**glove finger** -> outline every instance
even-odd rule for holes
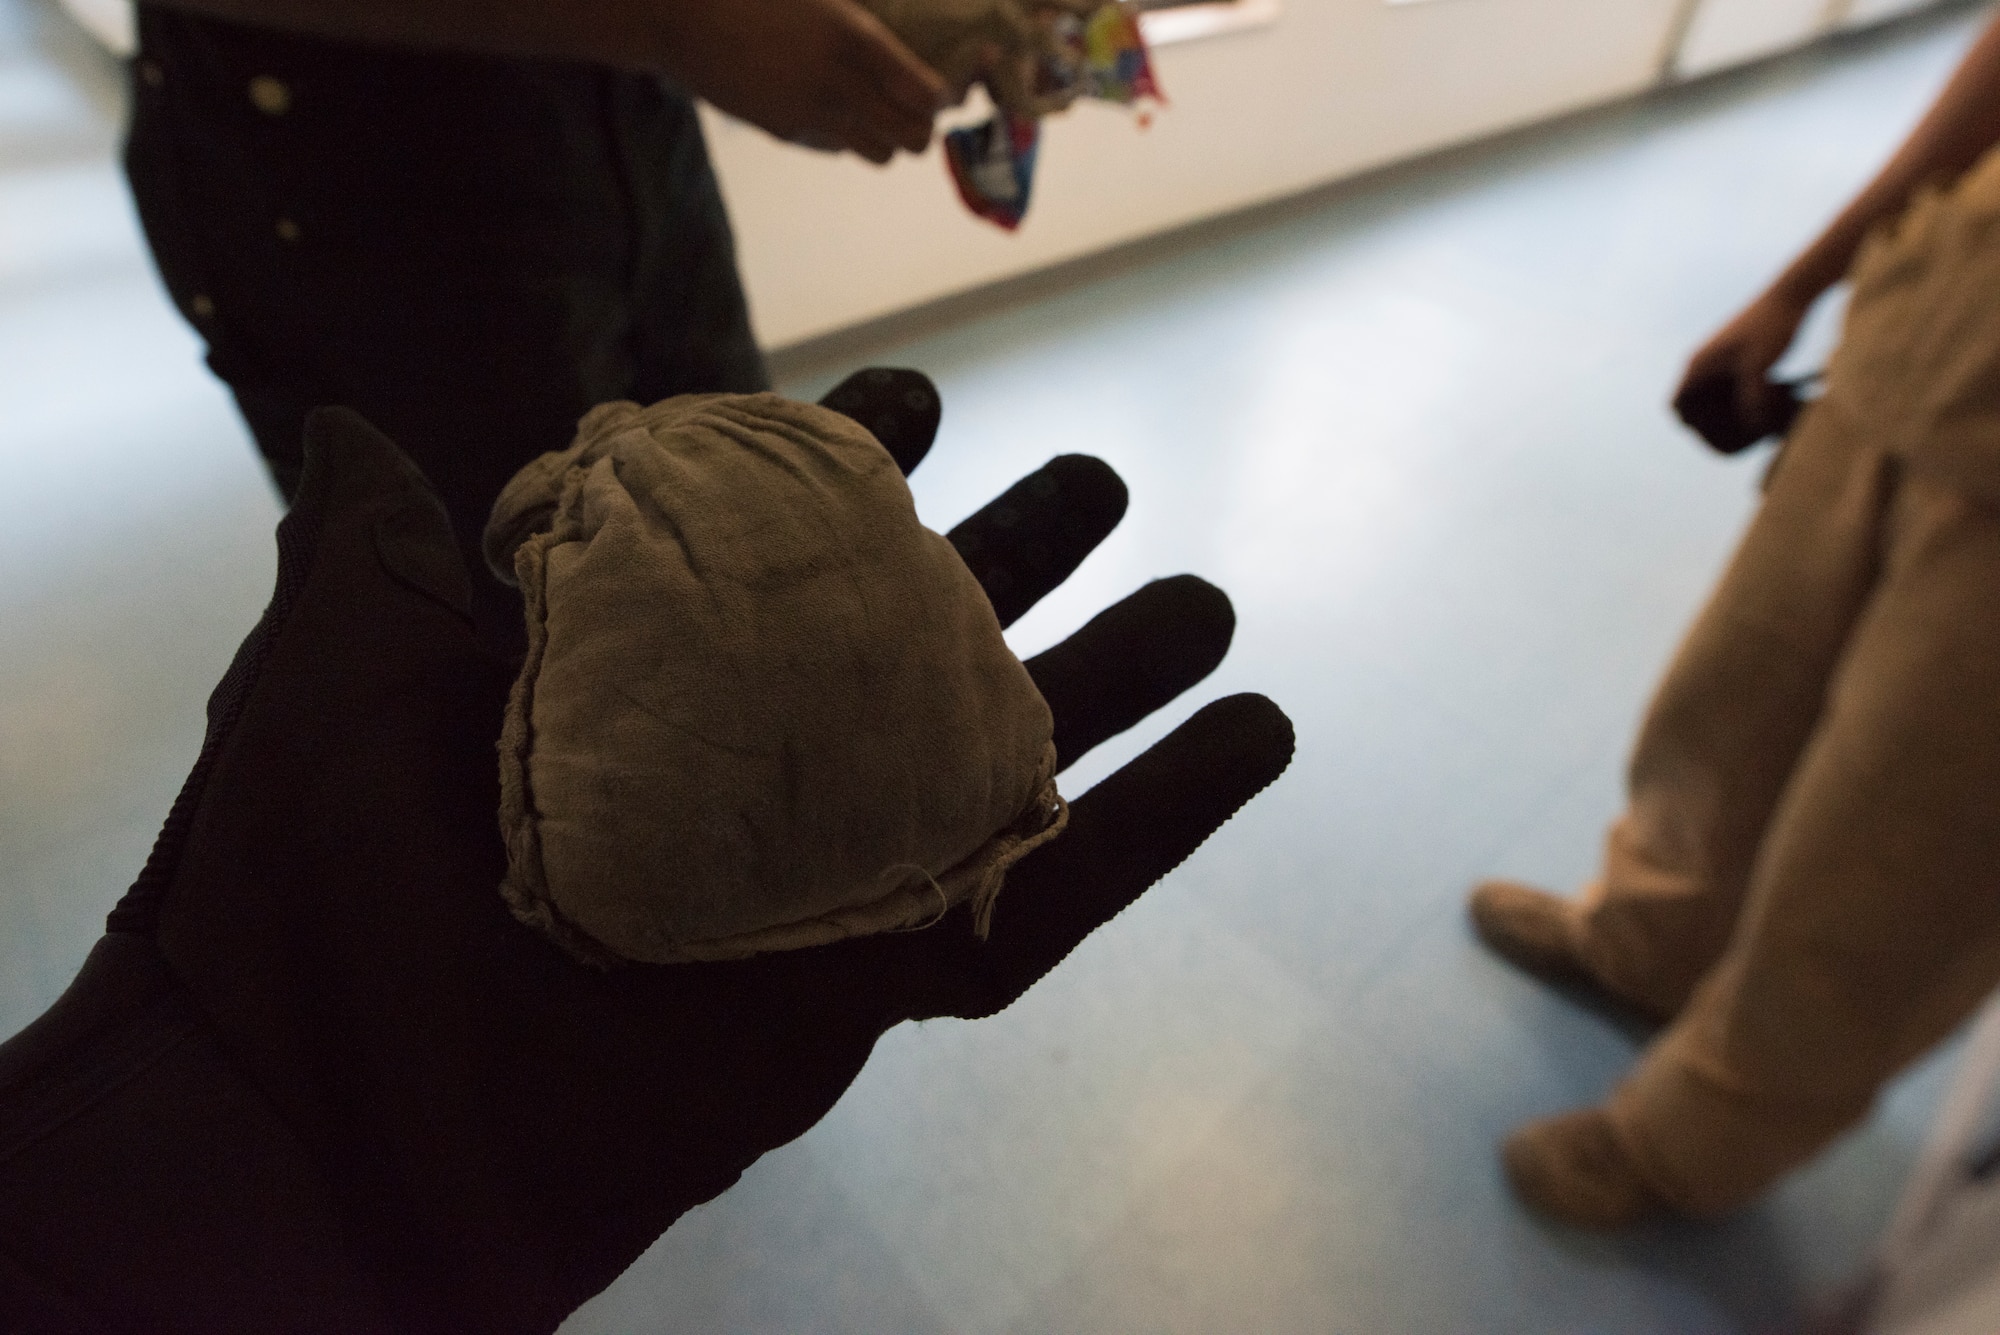
[[[1760,434],[1745,421],[1738,402],[1737,383],[1733,374],[1723,370],[1698,377],[1685,383],[1673,399],[1673,407],[1680,420],[1719,453],[1733,454],[1749,447]]]
[[[1089,456],[1062,454],[1009,488],[1006,492],[951,530],[947,536],[985,591],[1003,627],[1013,624],[1051,590],[1060,585],[1124,517],[1128,496],[1125,485],[1107,463]]]
[[[1191,574],[1154,581],[1100,614],[1060,644],[1029,660],[1026,667],[1054,715],[1058,767],[1063,769],[1102,742],[1139,722],[1212,672],[1228,651],[1235,624],[1233,609],[1224,591]]]
[[[1285,770],[1294,748],[1292,723],[1271,700],[1245,693],[1210,703],[1167,737],[1074,803],[1068,830],[1012,868],[999,900],[990,938],[982,943],[972,932],[969,914],[960,909],[932,930],[880,940],[907,953],[899,960],[882,962],[907,981],[902,1013],[905,1018],[980,1017],[1002,1010],[1066,957],[1081,941],[1187,858],[1223,823]]]
[[[887,450],[905,476],[910,475],[931,448],[941,420],[942,402],[932,381],[922,372],[905,368],[868,367],[849,376],[819,400],[820,405],[847,416],[869,430]]]

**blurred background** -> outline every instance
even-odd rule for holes
[[[1126,525],[1010,637],[1030,654],[1150,577],[1192,570],[1226,587],[1239,609],[1237,647],[1211,684],[1071,772],[1076,793],[1217,693],[1264,690],[1298,721],[1299,757],[1285,779],[1013,1009],[991,1021],[898,1029],[830,1118],[676,1227],[568,1332],[1312,1331],[1330,1335],[1701,1335],[1778,1330],[1840,1297],[1890,1214],[1952,1065],[1948,1048],[1900,1081],[1873,1120],[1761,1206],[1720,1224],[1662,1226],[1608,1241],[1537,1222],[1506,1197],[1492,1146],[1520,1120],[1600,1098],[1636,1041],[1487,958],[1463,924],[1469,882],[1502,873],[1569,889],[1591,872],[1645,695],[1754,505],[1763,457],[1713,457],[1663,407],[1687,353],[1770,277],[1899,141],[1984,18],[1983,5],[1838,0],[1232,0],[1149,15],[1167,105],[1142,129],[1128,113],[1087,105],[1046,126],[1030,216],[1009,236],[965,214],[935,153],[883,169],[802,152],[719,116],[708,121],[760,332],[785,391],[812,396],[868,361],[928,370],[947,403],[938,449],[912,482],[925,520],[941,529],[1056,452],[1102,455],[1133,489]],[[58,995],[138,867],[200,743],[204,699],[269,594],[277,503],[232,407],[153,278],[116,166],[129,16],[99,0],[0,0],[0,463],[10,498],[0,551],[0,1034],[18,1029]],[[1820,312],[1792,367],[1810,370],[1832,341],[1838,301]]]

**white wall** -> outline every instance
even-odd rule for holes
[[[1701,0],[1688,25],[1684,41],[1674,63],[1676,74],[1695,76],[1767,56],[1800,44],[1825,31],[1845,0]]]
[[[780,346],[1185,223],[1296,192],[1390,161],[1641,90],[1658,77],[1678,0],[1283,0],[1282,14],[1269,26],[1163,47],[1155,58],[1170,104],[1144,132],[1120,109],[1084,105],[1045,126],[1033,204],[1022,228],[1011,236],[969,216],[955,196],[936,151],[880,169],[781,145],[755,129],[710,116],[711,144],[734,217],[754,318],[765,346]]]
[[[1927,7],[1936,0],[1849,0],[1838,20],[1840,26],[1846,28],[1860,27],[1884,21]]]

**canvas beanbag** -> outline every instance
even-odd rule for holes
[[[947,540],[919,524],[904,478],[884,448],[856,422],[823,408],[762,394],[682,396],[649,406],[607,403],[584,417],[574,444],[524,467],[499,497],[484,537],[488,563],[523,591],[529,647],[506,712],[501,744],[501,825],[510,864],[502,891],[515,914],[588,962],[723,960],[923,925],[968,902],[983,933],[1008,866],[1061,831],[1067,810],[1055,788],[1051,714],[1024,667],[1007,647],[987,598]]]

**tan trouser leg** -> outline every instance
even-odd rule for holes
[[[1832,438],[1830,425],[1810,411],[1798,426],[1764,501],[1721,581],[1675,657],[1649,710],[1630,763],[1628,810],[1610,831],[1602,877],[1585,895],[1579,945],[1586,962],[1610,989],[1664,1015],[1675,1014],[1721,954],[1734,926],[1754,858],[1779,795],[1820,714],[1830,675],[1875,577],[1889,467],[1877,456]]]
[[[1656,1187],[1687,1212],[1716,1213],[1747,1201],[1865,1115],[1880,1084],[1958,1024],[2000,980],[2000,512],[1982,509],[1919,474],[1897,480],[1884,523],[1884,567],[1838,665],[1823,713],[1773,813],[1751,872],[1747,900],[1726,952],[1678,1019],[1611,1099],[1612,1121]]]

